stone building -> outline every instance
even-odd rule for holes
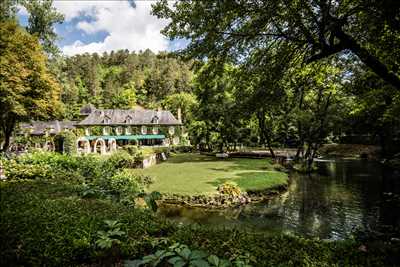
[[[169,111],[160,109],[156,110],[151,110],[138,107],[134,109],[96,109],[93,105],[89,104],[81,108],[80,113],[81,121],[33,121],[29,123],[23,123],[19,125],[20,130],[17,136],[22,136],[29,137],[30,142],[29,147],[41,148],[45,150],[54,151],[57,146],[54,142],[54,137],[65,131],[73,131],[77,137],[77,141],[76,146],[78,153],[93,153],[108,154],[125,145],[156,146],[168,146],[172,144],[177,145],[180,141],[181,131],[182,127],[180,110],[178,110],[178,119]]]
[[[92,153],[94,152],[102,154],[112,153],[119,146],[130,145],[153,146],[167,146],[171,144],[179,144],[179,132],[181,124],[180,111],[178,111],[178,119],[176,119],[170,111],[162,110],[151,110],[140,108],[131,109],[127,110],[123,109],[96,109],[92,107],[88,108],[84,107],[80,114],[87,112],[89,113],[83,120],[75,124],[79,134],[77,145],[79,153]]]

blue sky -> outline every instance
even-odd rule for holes
[[[156,53],[160,51],[171,51],[183,48],[187,44],[187,40],[170,41],[159,32],[167,23],[167,21],[158,19],[150,14],[152,1],[136,1],[134,5],[127,1],[93,1],[55,0],[53,6],[66,17],[64,23],[56,25],[55,29],[60,38],[57,43],[61,50],[66,55],[71,55],[88,52],[91,53],[95,52],[100,53],[107,51],[122,49],[127,49],[131,51],[136,51],[149,49]],[[21,8],[18,14],[22,25],[27,23],[27,11]]]

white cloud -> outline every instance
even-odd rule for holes
[[[62,47],[63,52],[67,55],[71,55],[88,52],[91,53],[108,51],[122,49],[127,49],[131,51],[135,51],[149,49],[154,52],[158,52],[167,49],[169,41],[159,32],[166,24],[166,20],[160,20],[150,14],[151,8],[151,2],[147,1],[136,1],[136,8],[132,8],[128,1],[123,1],[55,1],[54,6],[65,15],[66,21],[70,21],[75,18],[79,19],[83,16],[89,16],[91,20],[81,20],[75,26],[89,35],[102,31],[108,32],[108,36],[103,41],[84,44],[80,41],[75,41],[73,44]]]

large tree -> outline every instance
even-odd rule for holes
[[[30,0],[28,1],[24,0],[23,3],[29,13],[28,23],[27,30],[32,34],[36,34],[38,37],[42,45],[44,50],[50,55],[55,55],[59,52],[59,48],[55,43],[58,37],[54,29],[54,24],[58,23],[62,23],[64,20],[64,15],[59,12],[52,5],[54,0]]]
[[[17,123],[23,121],[28,121],[34,119],[48,119],[49,117],[56,116],[60,105],[59,99],[60,87],[49,72],[46,65],[47,59],[37,38],[28,33],[14,22],[4,22],[0,24],[0,108],[1,106],[0,121],[1,129],[4,140],[2,148],[3,151],[7,149],[9,145],[11,136]]]
[[[400,20],[400,2],[395,0],[293,0],[274,0],[266,1],[250,0],[228,1],[177,1],[173,5],[163,0],[153,6],[153,13],[160,18],[169,19],[170,23],[165,28],[163,32],[172,39],[180,38],[189,39],[190,43],[185,50],[186,55],[203,59],[212,57],[223,60],[227,59],[242,63],[257,55],[259,63],[267,64],[264,55],[268,55],[267,51],[273,47],[283,45],[292,47],[292,52],[288,54],[294,60],[300,57],[308,63],[322,59],[338,53],[346,53],[350,52],[358,56],[360,60],[380,77],[393,86],[400,90],[399,63],[399,49],[400,45],[398,41]],[[391,44],[389,49],[387,44]]]

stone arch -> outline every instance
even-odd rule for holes
[[[87,154],[91,152],[91,146],[89,140],[82,138],[77,140],[77,146],[78,150],[80,147],[82,143],[83,145],[83,153]]]
[[[94,150],[97,154],[99,152],[101,155],[106,154],[106,144],[104,140],[105,139],[99,138],[98,138],[95,143],[94,146]],[[100,145],[99,147],[97,146]]]
[[[108,140],[108,149],[111,153],[117,150],[117,146],[116,139],[112,138]]]

